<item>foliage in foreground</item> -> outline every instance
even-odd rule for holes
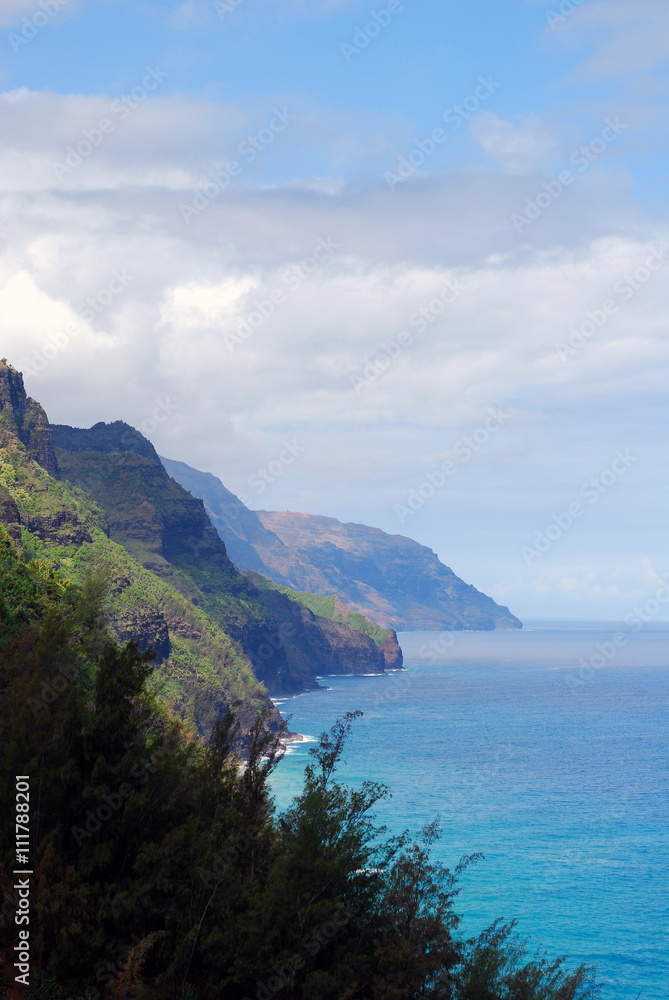
[[[477,858],[464,858],[452,872],[436,862],[431,851],[440,833],[436,822],[425,828],[415,844],[407,836],[390,837],[374,821],[374,807],[388,791],[369,781],[352,790],[337,782],[337,768],[356,712],[335,724],[313,749],[302,791],[285,813],[275,817],[267,783],[283,752],[261,714],[251,732],[244,764],[235,755],[235,717],[225,716],[204,744],[157,702],[151,688],[152,658],[132,645],[120,648],[109,641],[101,622],[101,588],[93,579],[85,588],[64,587],[52,571],[19,561],[8,547],[2,549],[2,588],[0,606],[0,795],[12,802],[14,774],[30,774],[32,847],[31,998],[105,1000],[275,1000],[413,1000],[593,1000],[597,993],[590,969],[566,970],[561,960],[527,960],[510,924],[496,923],[473,941],[458,936],[457,875]],[[2,946],[9,955],[15,943],[11,876],[3,875]],[[11,815],[7,810],[0,821],[5,872],[13,870]],[[42,696],[46,684],[61,692],[46,703]]]

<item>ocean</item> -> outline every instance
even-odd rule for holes
[[[463,918],[461,933],[473,936],[497,918],[514,919],[531,952],[541,945],[550,954],[568,954],[571,966],[584,961],[595,964],[605,1000],[668,1000],[669,984],[669,623],[644,625],[641,630],[606,622],[528,622],[522,631],[400,634],[406,669],[381,676],[330,677],[320,680],[327,688],[276,703],[293,730],[313,739],[347,711],[361,709],[365,715],[355,723],[338,777],[351,785],[368,778],[389,785],[393,797],[377,807],[377,815],[392,832],[415,831],[441,813],[444,832],[436,853],[452,868],[463,854],[482,852],[486,858],[464,874],[457,908]],[[310,743],[293,744],[272,779],[277,808],[284,809],[299,788]]]

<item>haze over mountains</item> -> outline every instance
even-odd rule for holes
[[[395,630],[483,630],[520,628],[523,624],[508,610],[457,577],[430,549],[402,535],[389,535],[379,529],[358,524],[343,524],[333,518],[288,512],[251,511],[212,474],[197,471],[184,463],[160,458],[170,476],[202,501],[232,560],[239,568],[264,574],[276,583],[321,595],[337,594],[349,607]]]

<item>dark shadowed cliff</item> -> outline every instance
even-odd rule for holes
[[[57,465],[52,443],[51,432],[47,416],[40,404],[26,395],[21,373],[3,363],[0,366],[0,422],[19,439],[26,448],[28,455],[36,461],[53,476],[57,473]]]

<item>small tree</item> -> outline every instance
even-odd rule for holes
[[[422,829],[420,841],[413,844],[398,857],[390,872],[382,902],[382,930],[375,944],[377,967],[372,994],[375,1000],[406,1000],[426,996],[451,997],[452,972],[459,962],[459,948],[453,934],[460,920],[454,911],[453,902],[458,893],[457,878],[467,866],[479,859],[481,854],[464,857],[453,872],[431,859],[431,849],[440,837],[439,818]]]

